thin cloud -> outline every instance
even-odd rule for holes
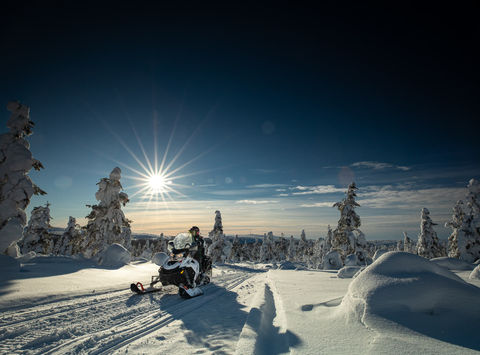
[[[408,171],[412,169],[411,168],[406,166],[401,166],[388,163],[377,162],[373,161],[363,161],[359,162],[356,162],[352,164],[351,163],[351,167],[370,168],[376,170],[391,169],[395,169],[404,171]]]
[[[302,195],[321,194],[325,194],[343,192],[346,190],[342,188],[337,188],[333,185],[318,185],[316,186],[297,186],[293,188],[290,189],[294,190],[298,190],[297,192],[293,192],[292,195]]]
[[[278,203],[278,201],[266,200],[240,200],[235,202],[235,203],[240,204],[247,204],[252,205],[265,204]]]
[[[271,188],[282,187],[286,187],[289,185],[283,184],[257,184],[255,185],[250,185],[246,187],[249,188]]]
[[[319,203],[305,204],[300,205],[300,207],[310,208],[327,207],[332,207],[334,203],[335,202],[317,202]]]
[[[451,208],[457,200],[464,198],[465,192],[465,188],[446,188],[414,189],[402,189],[404,186],[399,189],[392,186],[386,186],[376,190],[372,189],[363,193],[359,190],[357,201],[363,206],[373,208],[391,208],[406,209],[427,207],[444,208]]]

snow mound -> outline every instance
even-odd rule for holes
[[[159,253],[155,253],[152,258],[152,262],[159,266],[162,266],[169,258],[167,254],[163,252],[157,252]]]
[[[328,270],[338,270],[343,267],[343,263],[340,254],[336,251],[331,251],[325,255],[323,265],[323,269]]]
[[[375,261],[379,258],[384,254],[388,252],[388,250],[386,249],[380,249],[376,251],[373,257],[373,261]]]
[[[450,270],[471,270],[475,267],[472,264],[460,259],[447,257],[440,257],[436,258],[430,259],[430,262],[432,262],[438,265],[446,268]]]
[[[347,255],[345,259],[345,266],[358,266],[358,262],[359,262],[358,258],[356,254],[349,254],[351,255]]]
[[[480,281],[480,265],[478,265],[471,273],[469,277],[469,279],[479,279]]]
[[[479,348],[477,330],[480,317],[480,288],[466,282],[450,271],[422,257],[410,253],[400,252],[388,252],[381,257],[357,276],[350,284],[347,292],[342,301],[340,308],[349,320],[358,320],[367,327],[373,329],[382,327],[386,319],[432,337],[469,347]]]
[[[365,267],[357,266],[346,266],[342,268],[337,272],[337,277],[340,278],[351,278],[355,276],[360,270],[364,268]]]
[[[110,267],[120,267],[125,265],[129,263],[131,258],[130,252],[124,247],[120,244],[114,243],[107,248],[102,254],[99,260],[99,264],[103,266]]]
[[[285,261],[278,264],[277,269],[286,270],[306,270],[306,268],[304,265],[288,261]]]

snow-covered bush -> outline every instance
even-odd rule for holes
[[[385,319],[398,323],[413,330],[419,330],[427,324],[430,337],[435,334],[445,336],[447,329],[450,337],[454,339],[464,336],[475,338],[480,317],[480,289],[466,282],[450,271],[416,255],[403,252],[390,252],[385,254],[374,263],[363,270],[350,284],[340,306],[348,321],[359,321],[370,329],[380,327],[385,324]]]
[[[358,258],[356,254],[349,254],[351,255],[347,255],[344,262],[345,266],[358,266]]]
[[[95,196],[98,201],[100,201],[98,205],[86,205],[92,209],[90,214],[85,217],[89,220],[85,230],[85,237],[83,251],[84,257],[92,257],[104,250],[110,245],[117,243],[122,245],[129,249],[131,248],[131,238],[130,221],[125,216],[121,209],[121,205],[125,206],[129,200],[127,193],[121,192],[122,186],[120,182],[121,174],[121,169],[117,167],[113,169],[108,178],[102,178],[98,184],[99,188]]]
[[[123,246],[117,243],[109,245],[105,250],[103,250],[99,256],[99,264],[103,266],[110,267],[120,267],[125,265],[129,263],[131,259],[131,255],[129,251]]]
[[[48,254],[52,253],[53,249],[53,243],[52,238],[49,232],[49,228],[51,228],[50,221],[51,219],[49,206],[48,202],[45,207],[39,206],[33,208],[26,230],[22,239],[18,243],[22,254],[26,254],[30,251],[34,251],[35,253]]]
[[[356,265],[354,266],[345,266],[338,271],[337,273],[337,277],[340,278],[352,278],[359,272],[364,269],[364,267]]]
[[[32,134],[32,128],[34,125],[29,116],[30,108],[17,102],[9,102],[6,108],[12,113],[7,123],[10,132],[0,135],[0,254],[4,253],[11,243],[18,241],[22,236],[26,221],[26,217],[25,210],[28,205],[33,194],[39,195],[43,195],[46,193],[33,183],[27,174],[32,168],[39,170],[44,167],[39,161],[33,158],[29,149],[30,145],[26,137]]]
[[[365,238],[363,234],[358,228],[360,227],[361,223],[360,217],[355,213],[355,208],[361,206],[355,201],[357,188],[355,183],[353,181],[349,186],[346,192],[346,197],[341,201],[334,204],[333,207],[337,207],[340,212],[340,218],[337,227],[333,232],[332,244],[332,248],[338,250],[342,250],[342,258],[353,253],[357,254],[360,263],[364,263],[367,256]]]
[[[429,259],[444,256],[445,254],[444,250],[439,242],[437,235],[433,228],[436,224],[432,222],[428,208],[423,208],[421,212],[421,232],[418,237],[417,246],[417,253],[418,255]]]
[[[335,250],[332,250],[326,254],[323,260],[323,269],[328,270],[338,270],[343,267],[343,262],[341,256],[339,252]]]

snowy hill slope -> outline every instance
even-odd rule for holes
[[[381,327],[371,329],[361,322],[349,320],[341,304],[353,280],[336,278],[336,272],[322,271],[272,269],[261,264],[218,265],[213,269],[213,283],[204,287],[205,295],[189,300],[180,299],[174,288],[166,288],[164,292],[140,296],[131,293],[128,289],[130,282],[137,281],[148,283],[149,277],[157,272],[158,267],[150,263],[132,263],[118,269],[99,268],[82,261],[65,258],[44,257],[33,259],[24,265],[2,262],[2,270],[10,270],[2,275],[2,292],[0,296],[0,354],[127,353],[172,353],[267,354],[294,353],[305,354],[394,353],[457,354],[480,353],[480,344],[471,339],[461,339],[450,343],[434,332],[426,334],[388,320],[384,320]],[[479,292],[480,280],[468,280],[473,293]],[[462,271],[455,273],[467,282],[469,272]],[[470,300],[471,309],[478,309],[480,300]],[[436,319],[434,314],[428,316],[433,330]]]

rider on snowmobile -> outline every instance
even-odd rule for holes
[[[203,238],[200,234],[200,229],[196,226],[194,226],[190,228],[189,232],[192,237],[192,247],[196,248],[196,250],[192,256],[195,259],[202,265],[205,254],[205,248],[204,243],[205,243]]]

